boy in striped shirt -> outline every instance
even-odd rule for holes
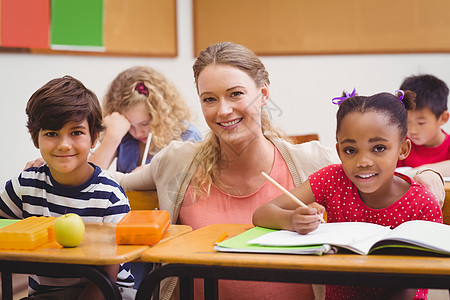
[[[0,218],[22,219],[32,216],[51,216],[56,217],[69,213],[76,213],[86,222],[108,222],[117,223],[130,209],[128,200],[121,186],[97,166],[87,162],[90,151],[95,145],[100,133],[103,129],[101,108],[96,95],[75,78],[67,76],[50,81],[35,92],[28,101],[26,111],[28,119],[27,126],[34,144],[39,150],[46,163],[40,167],[31,167],[22,172],[16,177],[8,181],[0,192]],[[103,299],[102,293],[94,284],[82,279],[55,278],[32,275],[29,280],[29,294],[31,299],[47,298],[51,296],[61,299],[69,295],[68,299]],[[105,271],[115,280],[129,286],[133,286],[134,280],[126,265],[104,266]]]

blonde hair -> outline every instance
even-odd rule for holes
[[[152,141],[150,149],[150,153],[154,154],[166,146],[173,140],[179,140],[182,133],[187,129],[190,116],[189,110],[176,88],[167,80],[163,74],[149,67],[141,66],[136,66],[125,70],[118,74],[111,84],[103,100],[102,107],[104,116],[108,115],[114,112],[124,113],[129,109],[140,103],[145,103],[149,110],[152,119],[151,123]],[[148,95],[139,92],[136,88],[136,85],[143,84],[148,91]]]
[[[245,72],[254,80],[255,84],[259,87],[270,84],[269,75],[263,64],[255,54],[245,46],[229,42],[223,42],[210,45],[204,50],[200,52],[193,66],[195,82],[198,90],[198,77],[205,67],[211,64],[233,66]],[[217,180],[222,157],[219,139],[214,133],[210,132],[205,139],[199,152],[196,157],[198,161],[198,167],[192,181],[195,193],[200,191],[204,193],[209,194],[211,184],[214,182],[219,186],[221,181]],[[262,132],[265,137],[285,137],[284,133],[272,125],[268,113],[262,108],[261,115],[261,126]]]

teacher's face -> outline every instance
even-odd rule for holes
[[[268,87],[265,83],[262,87],[257,87],[253,79],[245,72],[233,66],[227,65],[216,65],[212,64],[204,68],[198,77],[197,85],[203,114],[206,121],[211,130],[219,137],[221,144],[224,143],[231,145],[236,145],[240,143],[248,143],[255,139],[262,136],[261,127],[261,107],[267,103],[268,95]]]

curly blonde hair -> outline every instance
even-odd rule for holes
[[[185,102],[174,85],[169,82],[164,75],[150,67],[142,66],[136,66],[125,70],[118,74],[111,83],[102,103],[103,115],[106,116],[114,112],[124,113],[129,109],[139,103],[145,103],[149,110],[152,119],[151,122],[152,142],[150,148],[150,153],[154,154],[166,146],[173,140],[180,140],[180,135],[189,127],[190,112]],[[136,88],[136,85],[143,83],[148,91],[148,95],[139,92]]]
[[[198,55],[193,67],[195,82],[198,90],[198,77],[205,67],[211,64],[233,66],[247,73],[254,81],[258,87],[270,84],[269,75],[263,64],[257,56],[245,46],[229,42],[223,42],[210,45]],[[219,138],[211,132],[207,136],[196,158],[199,166],[192,180],[194,191],[209,194],[211,184],[214,182],[219,186],[221,186],[217,179],[222,158]],[[261,117],[261,129],[265,137],[276,137],[285,138],[285,134],[279,129],[274,127],[271,123],[268,113],[262,108]]]

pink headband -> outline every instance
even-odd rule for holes
[[[149,94],[149,92],[147,88],[143,82],[140,82],[136,84],[135,89],[139,94],[144,94],[142,95],[148,96]]]

